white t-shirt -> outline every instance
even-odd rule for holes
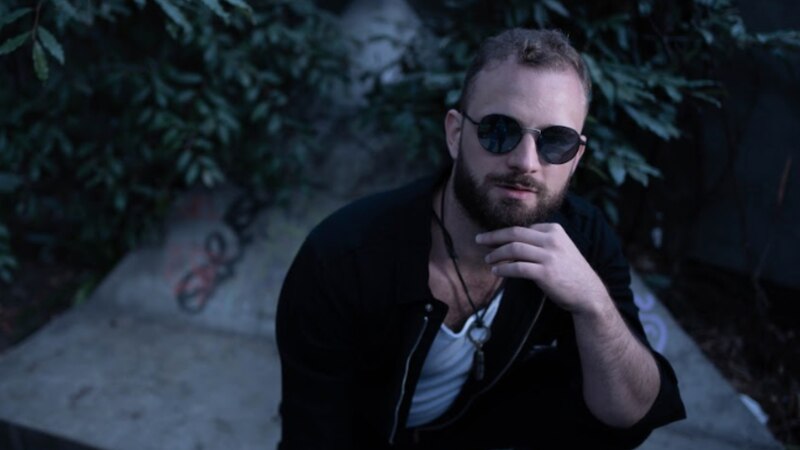
[[[475,346],[468,338],[467,333],[470,327],[477,318],[476,314],[472,314],[467,320],[460,332],[455,333],[446,326],[442,324],[423,365],[420,378],[413,396],[407,426],[412,427],[428,423],[442,415],[450,406],[456,398],[468,376],[473,364]],[[501,301],[503,291],[501,290],[491,301],[483,318],[484,324],[488,328],[491,324]],[[485,329],[480,328],[473,331],[473,338],[486,333]]]

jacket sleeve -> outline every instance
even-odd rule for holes
[[[624,430],[617,429],[604,424],[595,418],[589,411],[583,400],[580,364],[577,354],[577,346],[573,332],[566,336],[570,350],[571,382],[571,394],[573,406],[588,425],[599,433],[620,437],[620,443],[631,437],[634,441],[641,441],[655,428],[685,418],[685,410],[679,392],[677,379],[669,362],[649,345],[642,325],[638,316],[638,309],[634,301],[630,285],[630,269],[615,233],[596,209],[590,213],[584,233],[577,239],[583,241],[584,255],[602,280],[621,315],[633,335],[643,343],[653,356],[658,368],[660,379],[659,391],[653,404],[644,417],[631,427]]]
[[[321,259],[309,239],[300,250],[286,276],[278,303],[276,318],[276,338],[281,361],[282,393],[280,411],[282,423],[282,438],[278,448],[283,450],[320,448],[333,449],[353,449],[354,424],[353,411],[354,360],[356,352],[353,334],[354,314],[349,308],[343,291],[335,286],[343,280],[336,280],[330,266]]]

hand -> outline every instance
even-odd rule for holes
[[[596,312],[599,307],[607,305],[608,293],[602,281],[589,264],[560,225],[555,223],[542,223],[528,227],[511,227],[480,234],[476,236],[476,243],[496,248],[486,255],[485,261],[492,265],[492,272],[497,276],[529,279],[537,283],[547,296],[559,306],[572,313]]]

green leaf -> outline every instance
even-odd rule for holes
[[[65,13],[70,17],[77,17],[77,11],[74,6],[71,5],[68,1],[64,0],[54,0],[54,3]]]
[[[114,200],[114,208],[118,211],[124,211],[127,204],[127,196],[125,192],[120,190],[115,193]]]
[[[614,84],[606,78],[603,71],[600,66],[592,56],[582,52],[582,56],[593,80],[605,97],[608,99],[609,103],[614,103],[616,98],[616,90]]]
[[[29,36],[31,32],[28,31],[7,40],[0,46],[0,55],[7,54],[15,50],[21,46],[25,42]]]
[[[39,26],[37,30],[37,34],[39,35],[41,42],[51,55],[63,65],[64,63],[64,54],[63,49],[59,42],[55,38],[48,30],[41,26]]]
[[[201,165],[196,162],[190,165],[185,175],[185,181],[186,185],[190,186],[194,184],[195,180],[196,180],[201,169]]]
[[[714,96],[701,92],[692,92],[691,95],[696,98],[704,101],[721,109],[722,105],[720,100]]]
[[[643,171],[637,170],[630,170],[628,173],[630,176],[644,186],[647,187],[649,178],[647,174]]]
[[[0,19],[0,30],[6,25],[10,24],[22,17],[30,13],[33,10],[30,8],[22,8],[13,11],[4,17]]]
[[[546,7],[557,14],[561,15],[563,17],[569,17],[570,15],[568,10],[564,7],[562,3],[556,0],[544,0],[543,4],[544,3]]]
[[[611,156],[607,161],[609,171],[616,185],[620,185],[624,182],[626,175],[626,170],[623,162],[619,157]]]
[[[675,128],[674,124],[668,121],[658,119],[638,110],[634,107],[626,104],[622,106],[626,113],[641,127],[649,130],[664,140],[668,140],[675,137],[680,135],[679,129]]]
[[[617,37],[617,42],[620,47],[624,50],[628,50],[629,48],[628,32],[628,28],[620,26],[615,28],[616,33]]]
[[[185,32],[190,33],[192,32],[192,28],[190,24],[178,7],[169,0],[154,0],[164,12],[171,20],[182,28]]]
[[[680,91],[673,85],[667,84],[663,86],[670,99],[676,103],[680,103],[682,101],[683,97]]]
[[[178,104],[184,104],[188,102],[194,98],[195,94],[196,93],[192,90],[187,90],[179,92],[176,96],[175,99]]]
[[[714,42],[714,37],[712,33],[708,30],[703,28],[699,28],[698,31],[700,33],[704,40],[706,44],[710,45]]]
[[[36,43],[35,41],[32,55],[34,67],[35,72],[38,78],[42,81],[46,81],[49,75],[49,68],[45,53],[42,47],[38,41]]]
[[[274,114],[270,119],[268,123],[267,130],[267,134],[273,135],[277,133],[280,129],[282,125],[282,119],[280,115]]]
[[[452,89],[447,92],[445,100],[445,107],[454,107],[457,103],[460,97],[461,93],[460,89]]]
[[[225,0],[226,3],[244,10],[252,11],[252,9],[250,5],[246,2],[242,0]]]
[[[177,165],[177,169],[180,171],[185,171],[187,166],[191,162],[192,158],[192,153],[188,150],[184,150],[181,154],[178,160]]]
[[[256,107],[251,114],[250,119],[253,123],[254,122],[258,121],[266,117],[269,111],[269,105],[264,102],[260,102]]]
[[[202,0],[203,3],[217,15],[227,24],[229,21],[229,17],[228,13],[224,10],[222,6],[219,2],[219,0]]]
[[[617,207],[613,202],[609,200],[604,198],[603,201],[603,208],[613,226],[614,225],[618,224],[619,220],[619,216]]]

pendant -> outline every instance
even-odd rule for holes
[[[473,367],[472,369],[474,378],[478,381],[482,381],[484,377],[485,370],[484,353],[481,348],[476,348],[474,354]]]
[[[477,321],[472,323],[467,331],[467,337],[475,347],[475,350],[473,356],[473,367],[472,365],[473,377],[478,381],[482,381],[485,374],[485,356],[482,347],[489,339],[491,335],[490,329],[483,326],[479,326]]]

